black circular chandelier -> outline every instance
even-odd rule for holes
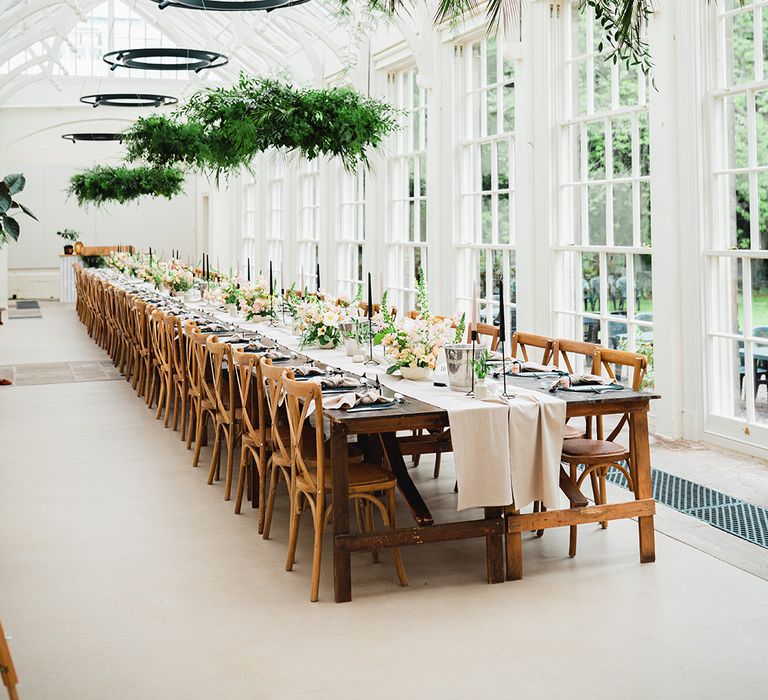
[[[99,132],[90,132],[88,133],[76,133],[64,134],[61,138],[70,141],[74,143],[79,141],[92,142],[123,141],[123,133]]]
[[[222,66],[228,64],[228,58],[221,53],[205,50],[177,48],[138,48],[108,52],[102,58],[110,67],[110,71],[120,67],[143,70],[158,70],[192,71],[197,73],[203,70]],[[169,62],[162,59],[175,59]]]
[[[152,0],[162,10],[168,7],[176,7],[186,9],[229,12],[246,11],[262,11],[271,12],[276,10],[303,4],[310,0]]]
[[[83,103],[92,105],[94,108],[100,106],[123,107],[158,107],[172,105],[179,103],[176,97],[146,93],[105,93],[82,96],[79,100]]]

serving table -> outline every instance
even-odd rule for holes
[[[634,498],[626,502],[590,506],[567,475],[561,473],[561,483],[572,507],[531,513],[518,513],[510,503],[508,507],[484,507],[482,518],[437,523],[409,474],[404,461],[400,442],[408,443],[408,438],[397,438],[398,431],[426,430],[437,434],[450,426],[447,410],[410,397],[389,407],[363,412],[352,412],[324,407],[324,416],[328,419],[332,470],[332,502],[346,503],[348,492],[347,439],[354,435],[365,444],[368,459],[385,458],[397,479],[399,489],[415,521],[415,525],[358,534],[351,533],[348,508],[335,509],[333,520],[333,558],[334,596],[336,602],[351,601],[351,553],[355,551],[423,544],[473,538],[486,538],[487,582],[498,583],[505,581],[505,548],[506,552],[506,579],[522,579],[522,532],[628,518],[638,518],[640,561],[646,563],[655,561],[654,526],[655,503],[652,497],[650,456],[647,415],[650,401],[659,396],[649,393],[626,390],[604,393],[558,391],[557,396],[566,402],[566,418],[629,413],[629,428],[635,459],[631,466]],[[369,367],[353,364],[342,351],[298,349],[298,341],[286,330],[265,324],[243,323],[221,313],[213,314],[190,304],[190,310],[250,332],[254,331],[294,354],[294,360],[285,364],[286,368],[310,359],[318,365],[336,366],[351,374],[372,371]],[[535,378],[513,375],[507,377],[507,390],[544,391]],[[384,389],[391,391],[398,386],[393,378],[379,374]],[[419,453],[417,443],[408,445],[408,454]],[[439,449],[451,450],[447,440]]]

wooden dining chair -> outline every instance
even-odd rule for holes
[[[149,336],[149,304],[139,299],[135,299],[133,303],[134,325],[134,332],[138,351],[137,370],[134,377],[134,388],[139,396],[145,396],[149,388],[149,380],[151,373],[151,342]]]
[[[360,302],[359,305],[360,308],[364,317],[367,316],[368,310],[368,304],[365,302]],[[378,314],[381,310],[381,303],[373,303],[373,314]],[[393,305],[390,309],[390,315],[392,319],[395,319],[397,315],[397,307]]]
[[[632,435],[629,435],[629,448],[616,441],[623,428],[629,424],[629,413],[619,414],[617,422],[609,434],[605,437],[602,416],[595,419],[596,437],[589,435],[583,438],[575,438],[564,441],[561,460],[569,465],[571,478],[580,488],[586,477],[590,476],[595,504],[600,505],[605,504],[607,491],[606,478],[608,471],[613,467],[622,473],[626,479],[630,489],[634,491],[636,487],[636,480],[634,476],[634,452]],[[592,367],[593,373],[600,376],[604,373],[612,379],[616,378],[615,367],[627,367],[631,374],[631,389],[639,392],[647,370],[647,358],[641,354],[599,347],[593,356]],[[576,553],[577,537],[577,526],[570,526],[569,556],[574,557]],[[583,467],[583,471],[578,475],[578,466]],[[607,520],[600,524],[606,529]]]
[[[526,362],[539,362],[540,364],[547,365],[555,362],[556,350],[556,341],[546,336],[519,331],[515,331],[512,336],[511,340],[510,351],[511,357]],[[535,354],[531,351],[534,347],[537,351]]]
[[[230,501],[235,449],[241,435],[242,412],[236,384],[231,344],[219,342],[217,336],[208,336],[207,341],[208,358],[211,366],[212,387],[213,391],[210,397],[216,406],[213,413],[214,423],[214,443],[207,483],[212,486],[215,478],[219,479],[222,443],[226,446],[227,456],[225,475],[224,499]]]
[[[1,622],[0,624],[0,675],[8,693],[9,700],[18,700],[18,694],[16,688],[18,682],[18,678],[8,644],[3,629]]]
[[[152,342],[153,382],[150,388],[149,406],[151,407],[156,397],[157,401],[156,420],[163,416],[164,427],[169,427],[171,401],[170,397],[173,379],[173,371],[165,320],[166,314],[162,311],[155,309],[150,316],[150,338]]]
[[[193,413],[195,422],[194,441],[193,468],[198,466],[201,448],[206,443],[208,420],[215,420],[216,403],[214,395],[211,367],[208,356],[207,339],[210,335],[193,330],[188,336],[189,348],[188,362],[190,385],[190,418],[188,438],[192,435],[191,427]]]
[[[259,355],[245,352],[243,348],[236,348],[233,353],[234,371],[242,409],[242,429],[241,450],[238,474],[238,484],[235,507],[235,513],[240,514],[246,484],[250,486],[253,505],[259,507],[258,524],[258,532],[263,534],[266,503],[267,465],[269,454],[267,411],[263,388],[263,376],[261,371]],[[255,465],[255,474],[250,467],[251,464]]]
[[[173,430],[178,431],[181,423],[181,432],[180,439],[185,442],[187,429],[187,412],[189,400],[188,373],[186,365],[187,357],[186,338],[184,334],[181,321],[177,316],[167,314],[165,318],[167,343],[171,366],[171,378]]]
[[[477,327],[478,339],[481,345],[485,343],[490,351],[496,351],[500,342],[500,338],[499,327],[485,323],[477,323]],[[467,322],[466,341],[464,342],[471,343],[471,330]]]
[[[333,462],[326,453],[323,420],[322,392],[320,386],[312,382],[296,381],[285,371],[281,381],[286,396],[292,465],[291,512],[286,570],[291,571],[295,563],[300,521],[306,502],[312,515],[314,533],[310,593],[310,602],[318,601],[323,533],[331,517],[334,505],[328,497],[331,491]],[[380,512],[385,528],[394,528],[396,524],[395,489],[398,480],[381,465],[362,462],[348,465],[349,481],[348,500],[364,502],[367,507],[374,506]],[[401,585],[406,586],[407,580],[399,550],[393,546],[392,551],[397,574]],[[306,449],[314,443],[311,462],[306,459]],[[348,503],[335,504],[335,508],[348,507]],[[313,416],[314,428],[310,425],[309,415]],[[379,498],[382,494],[386,496],[386,504]],[[313,440],[306,440],[308,434]]]

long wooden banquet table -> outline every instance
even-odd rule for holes
[[[449,427],[448,411],[408,396],[391,407],[362,412],[324,408],[324,415],[330,422],[330,450],[333,467],[332,503],[346,502],[348,492],[347,442],[354,435],[365,443],[369,459],[385,455],[397,479],[399,489],[415,521],[415,525],[360,534],[351,533],[348,508],[335,509],[333,520],[333,569],[335,602],[346,602],[352,599],[351,552],[396,546],[417,545],[473,538],[486,538],[487,582],[498,583],[505,581],[505,549],[507,581],[522,579],[522,532],[637,517],[641,563],[655,562],[654,518],[655,504],[652,494],[648,423],[649,402],[659,395],[625,389],[604,394],[558,392],[557,396],[567,403],[567,418],[629,413],[629,428],[635,456],[633,465],[634,499],[626,502],[523,513],[502,507],[485,507],[481,518],[437,523],[406,468],[398,432],[419,430],[440,431]],[[336,368],[351,376],[374,375],[378,377],[384,394],[392,397],[398,391],[398,380],[385,374],[383,366],[378,369],[352,362],[343,350],[299,349],[299,340],[284,326],[245,322],[192,302],[183,303],[178,299],[158,294],[156,300],[183,306],[192,314],[229,326],[232,330],[262,336],[293,355],[285,364],[286,368],[312,360],[316,366]],[[151,296],[151,286],[114,273],[102,273],[106,278],[122,287]],[[536,379],[518,375],[508,375],[507,386],[514,393],[515,388],[545,392]]]

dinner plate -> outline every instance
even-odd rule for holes
[[[345,409],[349,413],[357,412],[370,411],[390,408],[396,405],[396,401],[393,400],[386,403],[378,402],[377,403],[360,405]]]

